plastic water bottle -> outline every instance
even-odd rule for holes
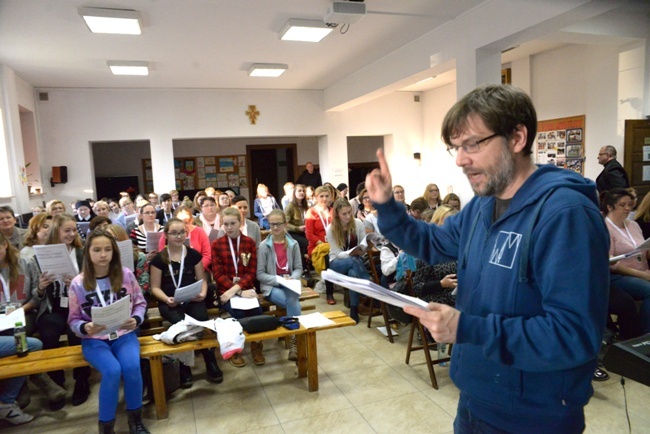
[[[446,343],[437,343],[438,359],[441,359],[447,357],[447,348]],[[445,366],[449,363],[447,362],[443,362],[439,364],[441,365],[439,366]]]
[[[28,348],[26,332],[25,328],[22,324],[22,322],[15,322],[14,334],[16,351],[17,357],[23,357],[27,355],[29,350]]]

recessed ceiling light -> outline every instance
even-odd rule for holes
[[[319,42],[333,30],[332,28],[327,26],[322,21],[295,19],[290,19],[283,27],[280,33],[280,40],[291,41]]]
[[[138,75],[145,76],[149,74],[149,63],[142,61],[108,61],[107,63],[111,70],[114,75]]]
[[[141,17],[139,12],[134,10],[99,8],[82,7],[77,10],[84,19],[91,32],[96,33],[124,34],[141,35]]]
[[[288,69],[288,65],[284,64],[275,64],[255,63],[250,67],[248,72],[249,76],[260,77],[277,77],[284,73]]]

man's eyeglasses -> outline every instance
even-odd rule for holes
[[[283,222],[281,223],[269,223],[269,226],[272,228],[277,228],[282,227],[285,223]]]
[[[478,152],[480,148],[481,143],[485,143],[491,139],[498,136],[502,134],[496,133],[485,138],[475,141],[475,142],[462,145],[461,146],[447,145],[447,152],[453,157],[457,157],[458,151],[461,147],[464,152],[470,154]]]

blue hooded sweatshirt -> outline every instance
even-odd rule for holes
[[[493,224],[494,197],[474,197],[460,213],[447,219],[441,227],[414,220],[392,199],[384,204],[377,204],[380,232],[407,252],[431,264],[458,260],[458,288],[456,307],[461,312],[452,359],[450,374],[470,412],[493,426],[512,432],[543,432],[552,427],[554,434],[571,431],[570,425],[584,420],[583,408],[593,393],[591,383],[606,319],[609,291],[608,232],[598,208],[595,184],[573,172],[546,165],[538,168],[514,195],[506,212]]]

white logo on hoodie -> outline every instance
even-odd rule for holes
[[[506,268],[511,269],[513,268],[514,263],[522,237],[522,235],[514,232],[500,231],[496,239],[490,256],[489,263]]]

